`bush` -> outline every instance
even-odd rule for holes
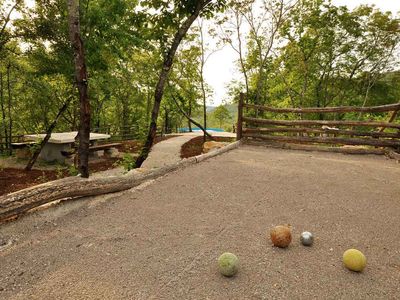
[[[127,153],[123,156],[122,160],[119,161],[119,165],[123,167],[125,171],[129,171],[135,168],[135,157],[128,153]]]
[[[77,176],[79,173],[78,169],[73,165],[71,165],[70,167],[69,165],[68,172],[70,175],[71,176]]]

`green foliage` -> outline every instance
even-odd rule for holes
[[[79,174],[79,170],[74,166],[76,165],[72,165],[68,167],[68,172],[70,176],[77,176]]]
[[[40,142],[36,142],[38,143],[30,144],[27,146],[29,150],[29,151],[31,154],[32,156],[39,148],[40,150]]]
[[[44,183],[48,181],[49,181],[45,173],[45,172],[42,171],[42,175],[37,178],[36,181],[39,183]]]
[[[350,105],[362,105],[369,90],[370,84],[379,79],[381,72],[389,69],[388,59],[392,54],[394,47],[398,44],[400,37],[399,21],[391,18],[390,15],[374,10],[370,7],[363,6],[350,13],[345,7],[336,7],[321,1],[320,6],[309,6],[305,0],[291,15],[287,21],[286,28],[292,28],[291,30],[286,29],[282,31],[283,37],[288,39],[289,43],[284,47],[280,61],[284,62],[285,67],[278,78],[287,78],[291,80],[282,83],[295,93],[289,97],[294,106],[307,106]],[[380,103],[369,101],[367,103],[371,105]],[[298,18],[300,13],[303,18]]]
[[[382,12],[370,6],[361,6],[351,11],[346,7],[337,7],[327,0],[309,1],[303,0],[297,2],[293,7],[285,6],[286,15],[278,25],[278,34],[273,39],[269,33],[260,34],[264,28],[271,29],[269,20],[251,19],[252,13],[237,9],[239,16],[244,16],[251,28],[252,23],[259,25],[259,32],[253,30],[247,37],[248,54],[245,58],[245,65],[248,72],[250,89],[248,100],[253,103],[257,102],[257,95],[261,94],[258,104],[266,104],[278,107],[319,107],[349,105],[378,105],[397,102],[399,98],[399,87],[398,74],[399,58],[395,56],[399,49],[400,37],[400,20],[389,13]],[[265,1],[270,4],[268,13],[279,14],[279,1]],[[230,85],[235,94],[244,88],[239,81]],[[273,45],[274,51],[263,58],[259,53],[268,53],[268,45]],[[255,10],[250,5],[248,10]]]
[[[399,48],[400,36],[400,19],[369,6],[361,6],[351,11],[345,7],[337,7],[327,0],[307,1],[283,1],[296,5],[292,7],[286,6],[282,22],[278,22],[276,35],[271,38],[271,26],[278,18],[281,1],[275,0],[263,1],[261,8],[252,1],[201,1],[133,0],[81,0],[81,32],[84,40],[89,78],[89,93],[92,117],[91,121],[92,129],[118,136],[122,134],[141,139],[146,136],[157,81],[165,54],[177,29],[198,5],[207,4],[201,15],[203,19],[214,18],[219,12],[223,12],[216,27],[227,23],[221,42],[230,43],[238,49],[235,21],[240,21],[242,34],[254,26],[242,40],[244,69],[248,75],[249,101],[254,102],[259,98],[260,103],[280,107],[293,107],[348,105],[377,105],[397,102],[400,98]],[[0,71],[2,79],[0,105],[0,139],[12,126],[11,135],[40,132],[45,132],[65,100],[74,94],[74,99],[58,123],[55,132],[78,130],[79,102],[74,84],[73,56],[68,35],[67,1],[61,0],[37,0],[32,8],[27,8],[21,0],[15,8],[21,16],[4,26],[13,3],[0,1],[0,28],[4,28],[0,35]],[[188,127],[188,122],[177,109],[173,96],[184,111],[202,124],[203,77],[199,69],[202,59],[199,28],[193,27],[182,43],[176,56],[160,109],[158,124],[166,132],[182,127]],[[207,115],[208,127],[220,127],[231,130],[237,114],[232,110],[229,115],[221,108]],[[237,102],[239,92],[246,89],[246,84],[239,77],[228,86],[232,104]],[[206,99],[212,90],[205,85]],[[384,114],[374,117],[385,120]],[[358,113],[348,117],[359,118]]]
[[[224,105],[219,105],[213,112],[213,117],[219,121],[219,127],[222,128],[222,123],[226,121],[231,119],[232,116],[231,115],[229,111]]]
[[[56,166],[56,178],[59,179],[63,178],[64,176],[64,172],[65,168],[61,166]]]
[[[135,163],[136,157],[128,153],[125,153],[123,157],[119,162],[120,166],[121,166],[125,169],[124,170],[128,172],[129,171],[135,168]]]

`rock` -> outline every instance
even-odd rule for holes
[[[104,150],[104,157],[110,158],[117,157],[118,157],[119,153],[119,150],[116,148],[112,148]]]
[[[225,146],[230,143],[223,142],[210,141],[203,143],[203,153],[207,153],[213,150],[221,148]]]

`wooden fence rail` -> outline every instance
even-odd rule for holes
[[[280,143],[287,148],[297,148],[286,145],[300,145],[309,144],[298,148],[349,153],[363,153],[383,154],[387,150],[400,151],[400,124],[393,118],[400,109],[400,103],[377,106],[362,107],[348,106],[335,107],[287,108],[277,108],[245,103],[245,95],[241,94],[239,99],[238,110],[237,139],[245,139],[249,141],[266,141],[275,145]],[[359,117],[364,113],[375,114],[392,113],[387,122],[371,120],[356,120],[346,119],[346,113],[359,113]],[[292,119],[282,119],[282,114],[316,114],[322,115],[323,120],[308,119],[304,117],[296,119],[296,115],[292,115]],[[335,115],[323,116],[330,113],[341,113],[341,120],[332,119]],[[354,148],[343,148],[343,145],[362,146],[360,151]],[[268,118],[263,118],[264,112],[268,112]],[[273,114],[277,114],[275,119]]]
[[[312,125],[339,126],[361,126],[374,127],[395,128],[400,129],[400,124],[390,123],[386,122],[364,121],[345,121],[339,120],[341,121],[327,120],[282,120],[262,119],[243,117],[242,120],[250,124],[259,124],[288,126],[301,125],[309,125],[314,126]]]
[[[277,108],[258,105],[248,104],[243,104],[243,107],[246,108],[258,109],[258,110],[271,112],[278,113],[295,113],[299,114],[316,113],[337,113],[360,112],[366,112],[373,113],[384,112],[388,112],[400,110],[400,103],[395,103],[397,104],[392,104],[379,106],[361,107],[350,106],[332,107],[323,107],[301,108]]]
[[[304,128],[295,127],[273,127],[271,128],[243,128],[242,132],[246,134],[248,133],[252,134],[257,133],[255,134],[278,133],[308,133],[324,135],[330,135],[328,134],[337,135],[355,136],[366,137],[364,136],[379,138],[379,137],[390,138],[400,138],[400,131],[397,133],[393,133],[370,131],[344,130],[338,129],[321,128],[321,129],[302,127]]]

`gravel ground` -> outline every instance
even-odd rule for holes
[[[400,235],[399,226],[400,204],[400,165],[381,157],[356,156],[322,153],[311,153],[243,146],[228,153],[170,174],[133,190],[106,196],[73,201],[34,213],[1,227],[0,256],[0,299],[393,299],[400,298]],[[288,249],[275,249],[266,237],[271,226],[288,223],[293,227],[294,241]],[[341,260],[342,253],[349,248],[357,248],[365,253],[369,263],[363,273],[354,273],[343,268]],[[240,271],[235,278],[225,278],[217,272],[216,259],[224,251],[235,252],[241,261]],[[303,230],[313,231],[316,237],[315,246],[308,248],[299,245],[298,237]]]

